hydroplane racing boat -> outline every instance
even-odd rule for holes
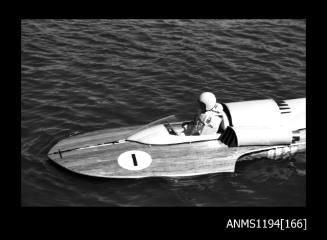
[[[189,120],[182,121],[173,116],[167,117],[146,125],[108,129],[81,134],[61,140],[50,149],[48,156],[54,162],[76,173],[92,176],[110,178],[176,177],[180,177],[223,172],[234,172],[236,163],[240,161],[266,157],[272,159],[286,158],[306,150],[306,98],[277,101],[272,99],[222,103],[225,115],[223,122],[225,130],[209,135],[188,135],[186,130],[193,122]]]

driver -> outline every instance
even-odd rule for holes
[[[195,118],[194,122],[189,126],[192,126],[190,130],[190,135],[206,135],[213,134],[217,133],[222,122],[225,116],[222,105],[216,102],[216,98],[214,94],[210,92],[203,92],[199,97],[198,101],[200,110]],[[222,124],[222,129],[224,130],[226,124]]]

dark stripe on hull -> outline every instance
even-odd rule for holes
[[[275,101],[277,104],[280,110],[281,114],[291,113],[291,110],[288,104],[283,100],[281,101]]]
[[[228,119],[230,126],[233,126],[231,115],[229,110],[227,106],[223,103],[220,104],[223,106],[223,110],[225,113]]]

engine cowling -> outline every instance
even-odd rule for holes
[[[229,146],[263,145],[269,145],[288,144],[292,143],[293,136],[295,131],[306,128],[306,98],[300,98],[299,99],[295,99],[280,101],[275,101],[272,99],[228,103],[224,104],[224,109],[229,119],[229,126],[221,137],[220,140]]]
[[[223,108],[229,117],[230,126],[236,127],[245,126],[267,127],[278,126],[282,126],[292,128],[290,129],[294,131],[299,129],[306,128],[306,98],[299,98],[295,99],[280,101],[275,101],[272,99],[260,100],[256,100],[239,102],[225,103]]]

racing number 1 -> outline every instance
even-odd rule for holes
[[[132,154],[132,157],[134,166],[137,166],[137,162],[135,154]]]

